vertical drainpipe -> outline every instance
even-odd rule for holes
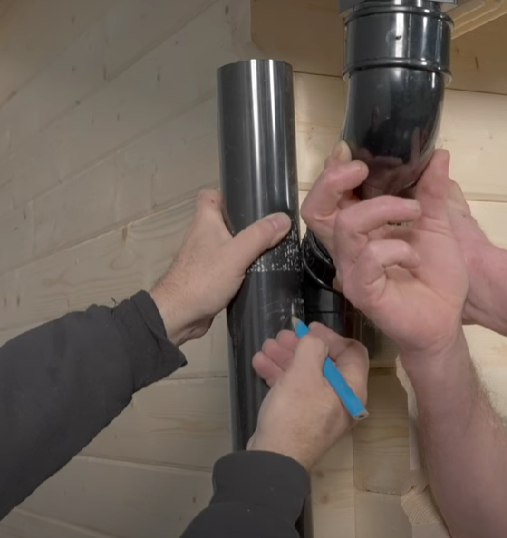
[[[252,366],[252,359],[268,338],[274,338],[280,330],[292,328],[291,316],[303,317],[302,263],[300,243],[298,190],[296,166],[294,92],[292,67],[286,63],[272,60],[250,60],[227,65],[218,70],[218,106],[221,185],[230,230],[234,235],[265,216],[277,212],[285,212],[293,222],[292,230],[282,243],[261,257],[248,271],[244,284],[228,310],[229,352],[233,444],[235,450],[244,450],[255,431],[258,412],[268,389],[264,382],[257,377]],[[301,536],[309,537],[311,522],[308,513],[299,523]]]

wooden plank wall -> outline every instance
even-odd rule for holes
[[[353,467],[344,467],[341,481],[329,474],[327,479],[334,498],[342,500],[327,507],[325,519],[317,520],[318,537],[335,537],[339,528],[341,537],[349,538],[448,538],[448,534],[428,493],[427,480],[421,467],[416,437],[416,410],[404,377],[396,366],[396,349],[387,342],[379,356],[372,359],[369,409],[372,417],[354,431],[352,444],[348,438],[325,461],[328,468],[339,465],[338,456]],[[503,164],[507,141],[507,69],[498,55],[507,34],[507,17],[503,17],[455,40],[452,45],[452,65],[456,77],[447,93],[439,145],[451,150],[453,178],[459,181],[481,225],[495,243],[507,248],[507,178]],[[343,22],[337,14],[335,0],[256,0],[252,11],[254,41],[264,55],[291,61],[296,71],[296,109],[299,179],[302,198],[322,169],[324,160],[338,139],[344,119],[346,88],[341,77],[343,50]],[[467,334],[473,355],[499,409],[507,414],[507,340],[481,328],[467,328]]]
[[[239,59],[249,39],[249,1],[242,0],[65,0],[2,0],[0,7],[0,283],[0,343],[40,323],[95,302],[108,305],[148,286],[167,269],[193,216],[196,191],[217,186],[218,172],[216,138],[215,73],[218,66]],[[224,315],[220,316],[207,338],[185,347],[190,365],[171,378],[137,395],[127,410],[78,457],[0,524],[0,537],[33,538],[177,537],[209,499],[211,491],[210,471],[215,460],[229,451],[229,416]]]

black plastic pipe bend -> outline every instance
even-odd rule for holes
[[[385,194],[406,196],[419,179],[433,153],[438,135],[445,88],[451,78],[449,62],[452,22],[449,16],[441,12],[439,2],[400,0],[394,1],[360,1],[346,20],[346,54],[344,75],[348,80],[349,87],[345,121],[342,136],[349,144],[354,158],[365,161],[370,169],[370,175],[356,194],[361,198],[371,198]]]

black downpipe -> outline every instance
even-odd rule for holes
[[[239,293],[228,309],[229,355],[233,442],[234,450],[244,450],[255,431],[258,412],[268,389],[264,382],[257,377],[252,367],[252,359],[268,338],[274,338],[281,329],[292,329],[292,316],[303,318],[303,277],[299,227],[299,209],[296,164],[294,93],[292,67],[286,63],[269,60],[252,60],[227,65],[218,70],[218,95],[221,183],[231,233],[236,234],[259,219],[276,212],[285,212],[293,221],[292,231],[281,244],[264,255],[252,266]],[[312,535],[310,506],[308,502],[304,515],[298,524],[300,535],[307,538]]]
[[[440,3],[423,0],[399,0],[395,1],[360,1],[346,20],[346,53],[344,73],[349,85],[345,122],[342,137],[350,145],[354,158],[365,161],[370,169],[369,177],[357,191],[360,198],[371,198],[385,194],[409,196],[433,154],[438,136],[445,89],[451,78],[449,62],[452,24],[450,17],[440,11]]]

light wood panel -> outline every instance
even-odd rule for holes
[[[64,523],[60,521],[46,517],[32,514],[22,509],[17,509],[0,523],[0,538],[106,538],[116,538],[109,535],[85,529]]]
[[[176,117],[213,95],[217,67],[225,63],[236,60],[237,56],[231,51],[232,45],[231,29],[225,10],[225,3],[221,1],[216,3],[189,24],[118,77],[102,90],[94,94],[83,104],[17,149],[6,163],[0,177],[0,183],[4,185],[0,192],[0,197],[9,198],[14,206],[22,205],[83,171],[88,167],[158,126],[167,119]]]
[[[253,40],[263,56],[286,60],[293,65],[296,71],[309,74],[317,74],[341,77],[343,69],[344,47],[343,18],[337,14],[337,0],[257,0],[252,3],[252,18]],[[507,94],[505,80],[507,69],[501,56],[505,37],[499,28],[505,28],[507,18],[500,16],[505,13],[505,2],[492,0],[467,0],[459,3],[459,7],[449,6],[450,16],[457,18],[451,50],[451,69],[456,75],[451,87],[458,89]]]
[[[5,12],[0,22],[0,70],[2,77],[0,88],[0,104],[15,96],[18,91],[96,20],[105,14],[118,0],[59,0],[18,0]],[[0,144],[4,144],[9,141],[2,137]]]
[[[452,16],[454,24],[453,38],[458,38],[467,35],[477,29],[482,28],[492,22],[503,16],[507,13],[507,3],[503,0],[472,0],[463,6],[459,6],[453,11]]]
[[[5,158],[9,152],[16,148],[29,137],[41,131],[60,116],[81,105],[85,99],[115,78],[121,73],[190,22],[202,11],[211,5],[215,0],[197,0],[190,2],[169,2],[165,0],[128,0],[119,2],[85,32],[78,36],[74,42],[7,102],[0,110],[0,140],[6,140],[9,144],[0,146],[0,159]]]
[[[33,252],[30,259],[46,255],[51,252],[76,243],[146,214],[153,208],[173,204],[204,187],[216,187],[218,183],[218,154],[216,136],[216,105],[214,96],[173,120],[168,121],[151,133],[102,161],[97,165],[39,198],[33,202],[33,218],[35,231]]]
[[[315,536],[321,538],[336,538],[338,528],[340,538],[355,538],[355,517],[353,471],[353,444],[352,435],[350,434],[342,439],[323,459],[315,468],[312,477],[312,492],[314,527]]]
[[[451,65],[453,77],[451,88],[456,89],[503,94],[507,94],[507,68],[504,63],[502,53],[507,46],[507,17],[504,16],[488,24],[453,41],[451,48]]]
[[[252,37],[253,41],[263,56],[286,61],[292,64],[295,70],[308,73],[340,75],[343,69],[343,45],[344,39],[343,20],[338,14],[336,0],[254,0],[252,4]]]
[[[216,461],[231,451],[231,440],[229,422],[229,384],[226,378],[215,379],[211,378],[199,380],[167,380],[135,395],[132,402],[122,415],[118,418],[83,451],[84,455],[117,460],[211,471]],[[197,362],[202,358],[193,355],[189,360]]]
[[[212,493],[211,477],[209,473],[125,463],[82,457],[78,457],[40,488],[23,506],[25,510],[83,528],[122,538],[138,538],[142,536],[158,537],[179,536],[190,522],[208,503]]]

